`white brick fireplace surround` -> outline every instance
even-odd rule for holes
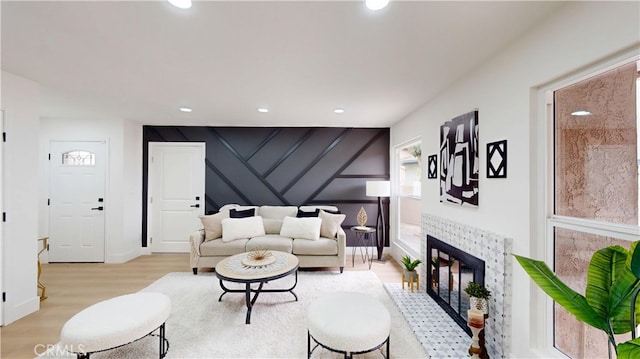
[[[421,258],[424,263],[430,263],[426,255],[426,236],[430,235],[448,244],[471,254],[485,261],[485,287],[493,293],[489,303],[489,316],[487,320],[485,329],[486,347],[490,358],[505,358],[510,352],[512,277],[512,267],[513,259],[511,255],[512,242],[509,238],[477,228],[469,226],[436,216],[422,214],[422,227]],[[426,271],[429,265],[422,265],[420,271],[420,288],[427,288],[426,283],[427,278]]]

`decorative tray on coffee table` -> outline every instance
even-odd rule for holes
[[[268,265],[273,263],[276,261],[276,257],[270,252],[266,250],[257,250],[248,253],[241,261],[242,264],[249,267],[259,267]]]

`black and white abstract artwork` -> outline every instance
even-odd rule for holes
[[[507,178],[507,140],[503,140],[490,143],[487,143],[487,178]]]
[[[479,147],[478,132],[479,128],[478,121],[478,111],[473,111],[452,119],[441,126],[440,139],[440,202],[458,204],[464,206],[478,206],[478,192],[479,166],[478,151]]]
[[[432,155],[428,156],[428,164],[427,162],[428,171],[427,176],[428,174],[428,179],[436,179],[437,177],[437,154]]]

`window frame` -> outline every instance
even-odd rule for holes
[[[555,214],[555,155],[556,151],[555,134],[554,92],[566,87],[599,75],[629,63],[640,61],[640,56],[633,54],[623,54],[615,58],[585,70],[574,76],[538,89],[538,98],[543,100],[539,102],[544,119],[536,128],[539,137],[537,143],[540,148],[546,148],[545,155],[538,157],[532,154],[532,167],[541,170],[541,174],[537,177],[536,184],[531,190],[542,189],[537,197],[540,202],[537,213],[539,220],[533,222],[540,227],[532,231],[532,239],[537,233],[543,236],[544,240],[532,244],[532,257],[543,257],[545,262],[554,272],[555,254],[555,228],[560,228],[608,237],[626,241],[635,241],[640,239],[640,225],[621,224],[581,218],[564,216]],[[540,316],[532,315],[533,326],[539,326],[544,333],[542,341],[533,344],[542,348],[560,358],[570,358],[555,346],[555,327],[554,304],[550,297],[540,291],[532,293],[535,312],[545,314]]]
[[[96,155],[95,153],[83,150],[77,150],[73,149],[75,150],[70,150],[66,152],[62,153],[61,161],[61,165],[65,167],[96,167]],[[67,158],[73,158],[70,154],[87,155],[89,159],[88,163],[78,163],[74,160],[75,163],[67,163],[65,162]]]
[[[413,145],[420,145],[422,150],[422,139],[417,137],[399,144],[394,147],[394,160],[395,164],[394,173],[397,180],[394,186],[395,191],[394,196],[396,207],[395,222],[397,223],[395,233],[395,245],[397,246],[410,255],[411,257],[420,258],[420,247],[422,243],[418,242],[417,249],[415,249],[409,244],[407,239],[403,239],[401,235],[401,218],[402,212],[400,202],[401,204],[401,198],[417,199],[420,203],[420,209],[422,205],[422,188],[420,190],[420,195],[405,195],[401,194],[400,187],[401,183],[400,178],[401,167],[400,154],[401,150]],[[422,154],[419,161],[420,171],[419,181],[421,187],[424,176],[424,157]],[[418,225],[420,233],[419,237],[419,241],[424,240],[422,237],[422,226]],[[421,217],[421,209],[420,211],[420,219]]]

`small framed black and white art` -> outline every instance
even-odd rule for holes
[[[428,179],[436,179],[437,177],[437,154],[435,154],[428,156],[428,159],[427,166],[428,170],[427,175]]]
[[[487,155],[487,178],[507,178],[507,140],[502,140],[494,142],[490,143],[487,143],[486,147]]]

